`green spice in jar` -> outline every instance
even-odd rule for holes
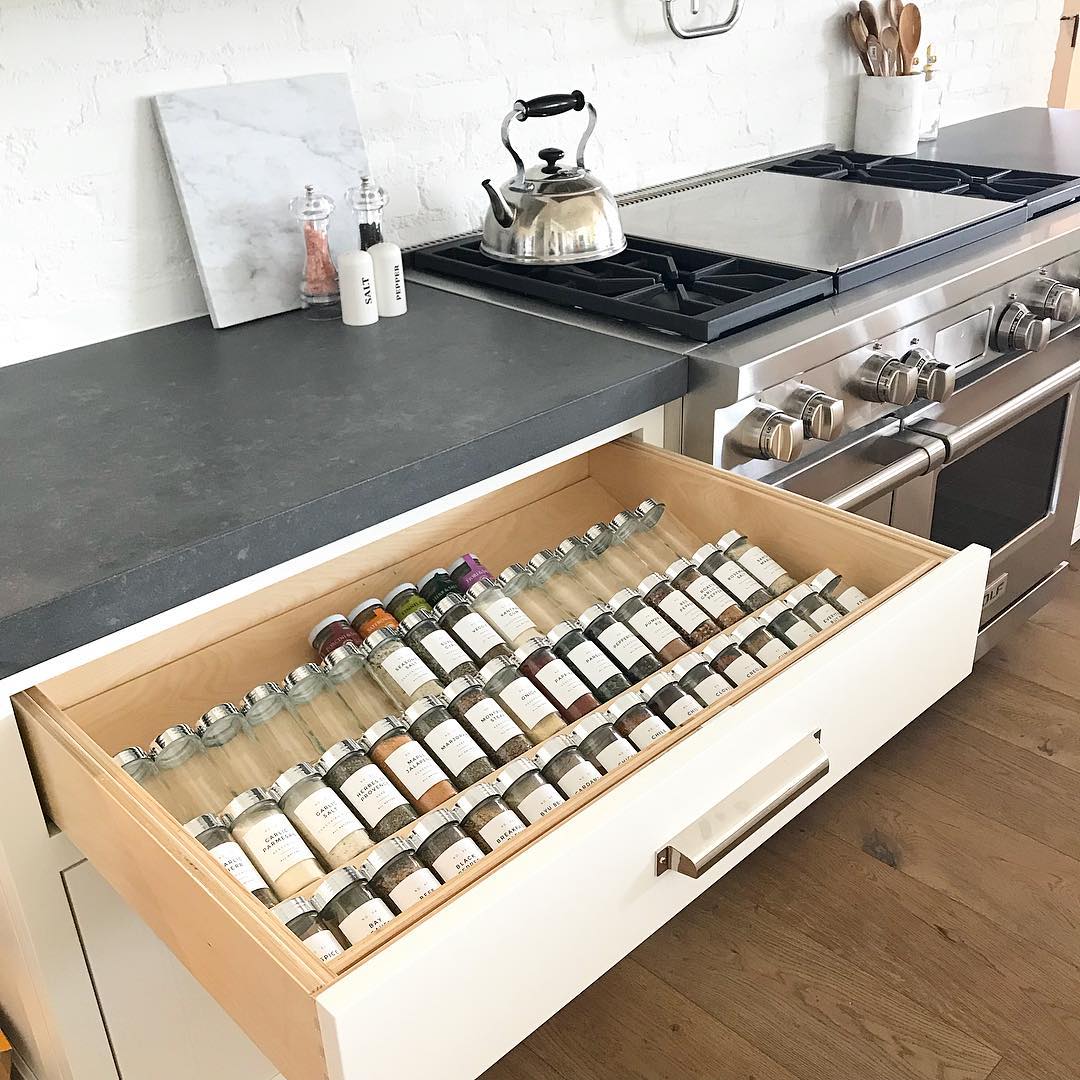
[[[785,596],[784,601],[793,611],[797,615],[819,631],[827,628],[842,618],[841,613],[806,584],[801,584]]]
[[[598,713],[584,719],[571,730],[570,737],[578,746],[582,754],[599,770],[604,773],[611,772],[634,756],[638,751],[629,741],[617,733],[605,713]]]
[[[841,577],[829,569],[824,569],[810,583],[810,588],[834,606],[842,614],[849,614],[870,598],[854,585],[846,584]]]
[[[528,823],[532,824],[564,803],[565,799],[543,776],[533,763],[526,759],[517,759],[497,774],[494,781],[496,788],[506,804]]]
[[[450,713],[446,699],[440,696],[423,697],[405,710],[404,721],[411,736],[422,744],[450,777],[459,791],[491,775],[495,767],[474,739]]]
[[[426,611],[430,613],[433,609],[431,604],[419,593],[415,584],[410,582],[403,582],[394,587],[383,599],[383,606],[400,623],[407,615],[417,611]]]
[[[464,832],[455,813],[448,809],[437,809],[419,819],[408,838],[422,864],[430,868],[442,882],[446,883],[480,861],[484,853],[474,840]]]
[[[587,760],[571,736],[565,734],[556,736],[537,748],[531,760],[547,780],[555,786],[565,798],[569,799],[601,779],[601,773],[591,761]]]
[[[409,735],[401,721],[394,717],[387,717],[372,725],[360,740],[360,746],[420,813],[426,812],[453,798],[457,791],[444,771],[433,759],[424,746]]]
[[[459,591],[457,586],[445,568],[438,567],[421,577],[417,583],[418,593],[434,607],[444,597]]]
[[[436,609],[439,625],[451,635],[478,665],[483,665],[498,657],[512,658],[512,652],[510,648],[484,618],[469,607],[464,598],[457,594],[451,594],[438,602]]]
[[[609,704],[605,714],[617,733],[629,741],[640,751],[669,732],[672,727],[648,706],[640,693],[636,691],[630,691]]]
[[[359,743],[352,740],[343,740],[328,749],[316,764],[326,784],[340,795],[359,817],[374,842],[380,841],[404,828],[416,819],[416,814],[403,795],[363,750]]]
[[[368,659],[376,679],[393,700],[402,707],[422,697],[441,693],[442,687],[434,673],[413,650],[400,639],[399,633],[391,630],[379,630],[372,633],[367,641]]]
[[[239,845],[233,840],[226,825],[219,817],[212,815],[200,815],[184,824],[184,829],[200,843],[214,858],[224,870],[266,907],[272,907],[277,901],[271,889]]]
[[[344,866],[330,873],[315,891],[312,901],[322,920],[351,944],[356,944],[389,923],[395,915],[383,900],[375,896],[360,872],[354,866]]]
[[[402,913],[435,891],[440,883],[430,870],[420,862],[411,844],[400,837],[393,836],[381,842],[371,849],[366,860],[359,868],[361,874],[369,883],[372,892],[389,904],[395,912]]]
[[[309,952],[325,963],[342,954],[344,950],[333,932],[323,923],[311,901],[303,897],[294,897],[280,902],[271,909],[273,915],[300,939]]]
[[[413,612],[402,621],[401,628],[405,641],[429,667],[443,684],[458,678],[478,675],[478,669],[469,656],[448,632],[438,626],[432,614],[425,612]]]
[[[563,721],[548,699],[526,678],[520,674],[514,664],[500,656],[482,667],[480,674],[486,692],[499,702],[527,736],[533,744],[538,744],[564,728]]]
[[[525,822],[505,803],[495,785],[485,782],[469,789],[461,795],[454,808],[464,830],[484,852],[489,852],[525,830]]]
[[[532,743],[497,701],[485,693],[481,680],[465,678],[452,681],[446,688],[445,694],[450,712],[473,737],[496,767],[501,766],[531,749]]]
[[[717,542],[717,546],[725,555],[739,563],[741,567],[762,584],[774,597],[779,596],[795,586],[797,582],[787,571],[760,547],[753,545],[747,537],[736,530],[732,530],[726,534]]]

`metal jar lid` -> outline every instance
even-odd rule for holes
[[[780,615],[784,613],[788,610],[782,600],[774,600],[754,613],[756,617],[766,624],[770,623]]]
[[[414,849],[408,841],[398,836],[391,836],[377,844],[369,850],[366,858],[359,868],[362,875],[369,881],[391,862],[402,854],[414,854]]]
[[[344,739],[332,745],[315,763],[315,767],[320,774],[326,773],[344,758],[354,753],[363,751],[359,742],[352,739]]]
[[[708,664],[703,657],[695,653],[690,653],[674,663],[671,670],[676,679],[680,681],[693,671],[697,667]]]
[[[452,703],[461,695],[471,689],[483,690],[483,682],[478,678],[471,676],[464,676],[453,680],[445,686],[445,697],[447,701]]]
[[[656,674],[642,684],[640,691],[647,701],[651,700],[664,686],[676,684],[676,677],[671,672],[661,672]]]
[[[570,735],[564,733],[555,736],[536,748],[531,757],[533,764],[541,771],[553,760],[568,749],[577,750],[577,745]]]
[[[487,781],[482,781],[468,788],[458,798],[453,808],[459,819],[464,819],[474,810],[492,797],[500,797],[498,788],[493,784]]]
[[[309,764],[301,762],[287,769],[278,776],[269,789],[269,794],[274,800],[279,802],[290,789],[302,781],[313,777],[321,780],[319,772]]]
[[[642,596],[646,595],[650,592],[658,585],[667,581],[667,579],[664,575],[657,573],[651,573],[638,584],[638,591]]]
[[[666,504],[650,498],[646,498],[636,506],[636,513],[642,517],[649,526],[654,525],[660,518],[666,510]]]
[[[514,650],[515,658],[519,665],[523,663],[536,652],[541,649],[550,649],[551,643],[547,637],[543,636],[535,636],[527,639],[525,644]]]
[[[436,567],[419,578],[416,585],[418,591],[422,590],[428,582],[434,579],[437,575],[441,574],[450,577],[447,569],[443,567]]]
[[[611,614],[611,610],[608,605],[600,603],[590,606],[583,611],[580,617],[580,624],[586,628],[590,626],[598,619],[607,614]]]
[[[421,696],[406,708],[403,715],[403,719],[406,727],[411,728],[415,723],[434,709],[448,710],[449,703],[442,695]]]
[[[465,598],[458,592],[448,594],[437,602],[434,606],[434,611],[440,619],[455,608],[466,604]]]
[[[192,729],[185,723],[168,727],[155,738],[149,748],[149,757],[154,758],[170,745],[179,741],[184,741],[198,737]]]
[[[490,578],[484,578],[472,584],[467,588],[465,593],[466,599],[473,602],[482,597],[487,593],[497,589],[497,583]]]
[[[435,618],[433,612],[425,610],[420,610],[410,613],[403,618],[400,623],[400,627],[404,634],[407,634],[417,627],[426,622],[435,623]]]
[[[485,684],[490,681],[493,677],[508,668],[516,672],[515,665],[504,656],[497,656],[490,661],[482,666],[479,673],[481,678]]]
[[[809,585],[803,583],[798,585],[783,597],[783,603],[792,608],[808,597],[814,595],[812,590]]]
[[[763,628],[763,624],[756,617],[750,616],[727,630],[727,635],[735,644],[740,645],[752,634],[757,630]]]
[[[606,709],[606,713],[610,721],[616,721],[631,708],[646,705],[644,698],[638,691],[631,690],[608,702]]]
[[[419,818],[414,824],[407,838],[414,848],[418,850],[422,844],[448,825],[459,826],[459,819],[452,810],[445,808],[437,808]]]
[[[447,574],[453,578],[456,571],[461,568],[468,568],[468,564],[466,554],[457,558],[450,563],[447,569]]]
[[[556,553],[549,549],[543,549],[532,556],[529,560],[528,564],[531,570],[540,570],[548,561],[557,559]]]
[[[636,516],[632,510],[623,510],[616,514],[611,521],[610,526],[616,531],[620,530],[625,526],[636,522]]]
[[[594,553],[599,554],[606,550],[614,540],[614,534],[610,526],[605,523],[596,523],[584,532],[584,540],[587,545]]]
[[[611,721],[601,710],[590,714],[577,723],[569,732],[570,738],[578,745],[601,726],[610,725]]]
[[[343,663],[357,659],[366,659],[366,647],[351,641],[347,641],[330,652],[324,660],[323,667],[326,672],[332,672],[334,668]]]
[[[722,536],[717,542],[717,546],[722,552],[726,552],[729,548],[739,540],[746,539],[745,535],[738,532],[738,530],[731,530]]]
[[[244,791],[239,794],[227,804],[221,816],[224,823],[229,827],[246,811],[264,802],[274,802],[266,790],[260,787],[256,787]]]
[[[345,865],[329,873],[315,890],[311,898],[313,906],[319,912],[339,894],[345,889],[356,883],[366,883],[364,878],[358,869],[350,865]]]
[[[508,765],[495,775],[493,783],[500,795],[505,795],[508,789],[522,777],[531,772],[538,772],[535,765],[527,758],[519,758],[511,761]]]
[[[700,648],[699,654],[706,662],[711,664],[719,655],[727,649],[736,646],[735,641],[726,634],[715,635],[709,642]]]
[[[369,652],[369,656],[382,645],[391,641],[401,641],[401,636],[394,628],[380,628],[375,630],[367,637],[366,642]]]
[[[840,576],[830,569],[826,568],[819,572],[810,582],[810,589],[815,592],[820,592],[839,580]]]
[[[546,636],[550,642],[557,645],[565,636],[575,631],[581,632],[581,626],[575,622],[571,621],[561,621],[553,626]]]
[[[378,598],[372,597],[362,601],[350,611],[347,617],[350,624],[360,614],[365,610],[371,607],[383,607],[382,602]]]
[[[322,677],[324,673],[319,666],[313,663],[306,663],[295,668],[284,677],[283,684],[286,692],[291,691],[300,684],[310,679]]]
[[[321,631],[338,622],[349,623],[349,621],[343,613],[335,613],[321,620],[309,631],[308,638],[309,644],[314,648],[316,640]]]
[[[183,824],[183,829],[193,837],[197,838],[210,829],[225,828],[225,824],[221,817],[211,814],[201,814]]]
[[[231,703],[226,702],[214,706],[202,715],[195,728],[196,733],[201,735],[203,730],[226,718],[237,720],[241,717],[240,711]]]
[[[368,727],[359,740],[361,748],[369,754],[374,746],[384,737],[391,734],[407,734],[407,730],[399,717],[387,716],[375,722]]]
[[[205,712],[195,726],[194,731],[209,746],[222,745],[240,732],[243,722],[243,714],[230,703],[222,703]]]
[[[694,565],[698,566],[708,558],[718,553],[719,549],[714,544],[706,543],[693,553],[691,560]]]
[[[690,561],[680,557],[667,567],[664,572],[667,577],[673,580],[688,569],[692,569],[693,565]]]
[[[626,588],[620,590],[610,598],[609,604],[611,609],[617,611],[628,602],[634,600],[640,601],[640,595],[633,589]]]
[[[126,765],[136,761],[150,760],[149,756],[142,748],[136,747],[128,747],[119,751],[112,756],[112,760],[122,768]]]
[[[285,696],[285,690],[275,682],[265,682],[254,687],[245,694],[243,699],[245,712],[262,701],[274,696]]]
[[[501,572],[498,576],[500,582],[505,585],[512,582],[520,576],[529,577],[531,572],[526,565],[519,563],[512,563]]]
[[[389,611],[389,607],[394,598],[404,592],[409,591],[418,592],[415,583],[409,582],[402,582],[395,586],[383,599],[382,606]]]
[[[279,902],[269,910],[282,924],[287,925],[295,919],[306,914],[312,913],[316,910],[311,900],[304,897],[294,897]]]

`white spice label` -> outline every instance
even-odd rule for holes
[[[389,895],[392,902],[400,912],[403,912],[436,890],[440,883],[428,869],[424,868],[413,872],[390,891]]]
[[[804,622],[798,621],[785,631],[786,636],[797,646],[802,644],[808,641],[816,635],[814,628]]]
[[[235,841],[228,841],[209,849],[210,853],[227,872],[246,889],[251,892],[261,889],[267,889],[268,885],[255,868],[247,856]]]
[[[751,546],[738,557],[738,561],[750,574],[767,587],[771,585],[786,574],[785,569],[757,546]]]
[[[734,597],[741,602],[746,602],[752,595],[760,590],[761,586],[759,582],[733,561],[729,561],[721,564],[713,573],[714,578]]]
[[[670,731],[672,729],[659,717],[654,715],[642,721],[629,734],[630,741],[640,750]]]
[[[424,748],[414,741],[410,741],[401,745],[389,754],[386,759],[387,767],[400,781],[414,800],[418,800],[437,783],[446,779],[445,775]]]
[[[485,656],[491,649],[505,644],[502,639],[490,625],[476,612],[471,612],[453,625],[453,632],[477,658]]]
[[[558,786],[567,798],[572,797],[592,784],[601,779],[601,774],[591,762],[583,761],[566,772],[558,782]]]
[[[357,810],[364,821],[373,828],[392,810],[399,806],[407,805],[407,801],[374,763],[364,766],[352,774],[341,786],[341,792]]]
[[[561,660],[555,659],[537,670],[536,676],[539,681],[564,708],[568,707],[590,692],[588,688],[576,674]]]
[[[782,659],[789,654],[790,650],[784,643],[776,639],[767,642],[757,653],[757,659],[767,667]]]
[[[606,746],[597,753],[597,759],[606,773],[611,771],[634,756],[634,748],[624,740],[620,738]]]
[[[528,731],[553,713],[552,706],[539,690],[523,676],[512,681],[500,692],[499,697]]]
[[[271,882],[276,881],[293,866],[303,861],[312,859],[313,855],[293,826],[281,812],[270,812],[245,828],[241,825],[241,838],[252,859]]]
[[[644,607],[632,615],[629,620],[631,626],[646,642],[654,652],[659,652],[673,641],[679,640],[680,635],[663,617],[649,607]]]
[[[592,687],[598,688],[610,679],[620,675],[619,669],[590,641],[584,641],[567,653],[568,660]]]
[[[468,765],[484,756],[483,751],[465,730],[456,719],[450,718],[433,727],[424,740],[430,750],[452,776],[458,776]]]
[[[628,670],[651,652],[640,638],[621,623],[616,622],[609,626],[597,636],[607,651],[615,657],[622,666]],[[659,619],[662,625],[664,620]]]
[[[395,915],[380,898],[372,898],[348,914],[339,924],[339,929],[351,944],[355,944],[391,921]]]
[[[688,633],[695,631],[704,621],[704,613],[686,595],[674,590],[659,601],[658,607],[681,628]]]
[[[401,689],[405,696],[410,697],[421,687],[428,682],[437,680],[435,675],[411,648],[404,646],[384,656],[380,662],[380,666]]]
[[[748,655],[743,655],[738,657],[725,667],[723,675],[738,686],[757,675],[763,670],[761,665],[752,657]]]
[[[732,689],[729,683],[720,675],[715,673],[698,682],[692,693],[707,704],[711,704],[725,694],[729,693]]]
[[[676,727],[681,725],[698,713],[702,711],[702,707],[695,699],[688,695],[674,702],[665,713],[665,718]]]
[[[821,606],[810,612],[804,617],[817,628],[823,630],[837,622],[843,617],[840,612],[827,603],[823,603]]]
[[[329,852],[340,842],[361,827],[359,822],[337,794],[328,787],[318,788],[300,802],[293,810],[296,820],[322,851]]]
[[[711,616],[716,618],[732,607],[731,600],[717,584],[703,575],[696,580],[689,583],[686,588],[686,593],[696,602]]]
[[[447,671],[451,671],[462,664],[470,662],[470,658],[445,630],[437,629],[428,633],[422,640],[422,647],[430,653],[433,659]]]
[[[507,742],[521,734],[518,727],[497,702],[490,698],[484,698],[467,710],[464,715],[487,745],[494,751],[501,749]]]
[[[489,848],[494,849],[525,829],[525,825],[517,815],[511,810],[504,810],[479,829],[479,833]]]
[[[512,642],[531,630],[535,633],[536,629],[531,619],[514,601],[506,597],[500,597],[488,602],[482,602],[481,612],[488,622],[492,624],[507,641]]]
[[[519,803],[517,809],[521,816],[531,823],[535,822],[561,805],[565,802],[552,785],[545,783],[523,798]]]
[[[836,597],[836,604],[849,613],[860,605],[868,600],[867,596],[855,586],[850,586]]]
[[[343,949],[331,931],[323,929],[302,940],[305,947],[320,960],[325,962],[343,954]]]
[[[433,861],[433,868],[436,874],[443,882],[447,882],[480,860],[483,854],[471,838],[464,837],[452,845]]]

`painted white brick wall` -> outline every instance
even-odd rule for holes
[[[847,0],[747,0],[744,19],[732,34],[695,42],[679,42],[664,28],[658,0],[457,0],[402,0],[380,5],[362,0],[5,0],[0,5],[0,122],[0,365],[204,313],[204,302],[147,98],[155,91],[323,71],[349,71],[376,175],[392,194],[388,231],[404,244],[437,238],[478,224],[485,203],[478,181],[508,173],[497,124],[513,98],[580,87],[595,101],[601,116],[590,162],[617,191],[822,142],[850,145],[857,63],[843,36],[840,13],[853,5]],[[946,122],[1017,106],[1045,104],[1062,0],[924,0],[924,23],[947,78]],[[577,117],[526,124],[529,146],[574,145]]]

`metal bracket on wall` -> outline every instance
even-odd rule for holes
[[[673,11],[674,0],[661,0],[667,25],[673,34],[681,39],[688,40],[726,33],[734,27],[741,16],[744,0],[733,0],[733,6],[727,19],[720,23],[695,27],[685,27],[677,20]],[[692,15],[698,15],[701,7],[700,0],[690,0],[690,10]]]

